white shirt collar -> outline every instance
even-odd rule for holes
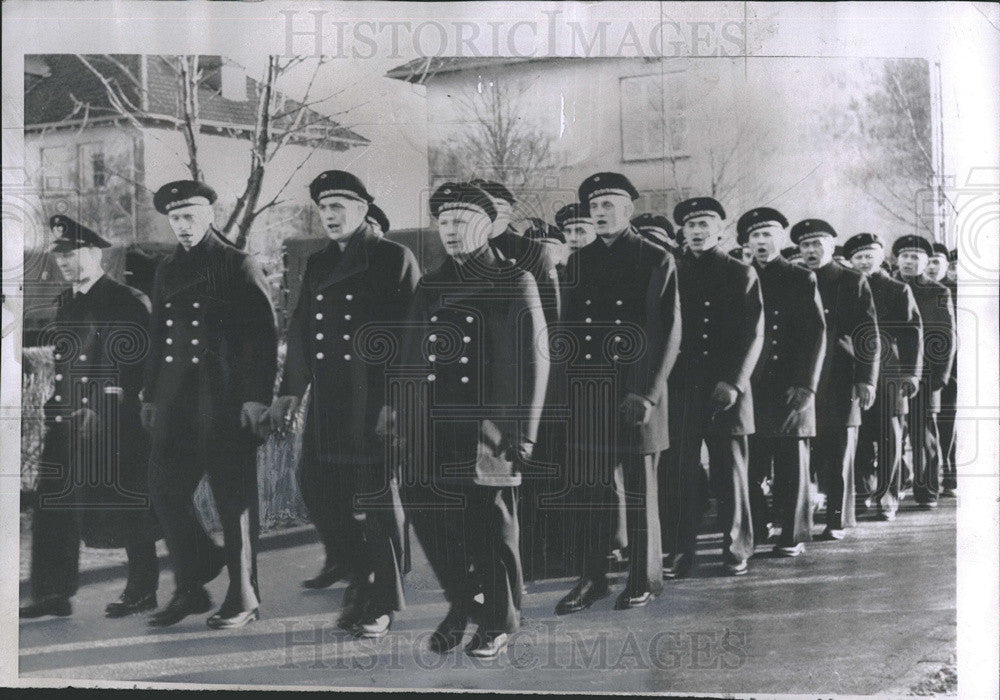
[[[72,289],[75,295],[76,293],[84,294],[88,293],[95,283],[103,277],[104,273],[103,272],[85,283],[72,285]]]

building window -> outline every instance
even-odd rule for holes
[[[686,77],[683,71],[643,76],[625,77],[620,79],[622,161],[656,160],[687,157],[689,153],[688,134],[688,120],[686,110]]]
[[[104,188],[107,183],[107,171],[105,165],[105,159],[101,144],[97,143],[90,143],[78,145],[79,173],[79,186],[81,191],[86,191]]]
[[[74,179],[74,162],[72,158],[72,150],[64,146],[55,146],[41,148],[42,187],[44,191],[49,192],[65,190],[71,187]]]

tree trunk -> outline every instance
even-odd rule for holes
[[[188,168],[193,180],[202,181],[203,177],[198,161],[197,135],[199,131],[198,71],[198,56],[179,56],[182,92],[182,128],[189,155]]]

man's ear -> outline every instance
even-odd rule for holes
[[[630,222],[635,212],[635,203],[631,199],[627,201],[625,209],[626,213],[626,217]]]

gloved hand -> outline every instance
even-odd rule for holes
[[[620,406],[620,410],[624,423],[631,425],[644,425],[650,420],[654,404],[646,398],[637,394],[629,392],[624,398]]]
[[[81,434],[89,438],[95,435],[99,430],[101,421],[97,413],[93,410],[85,406],[74,411],[70,414],[70,418],[76,430]]]
[[[248,401],[243,403],[240,414],[240,424],[243,429],[249,429],[256,436],[261,439],[266,439],[270,431],[270,424],[268,416],[268,406],[260,402],[254,401]]]
[[[814,401],[814,395],[812,391],[804,387],[790,387],[786,393],[786,404],[789,410],[789,413],[782,425],[781,432],[787,432],[792,426],[797,419],[799,414],[810,407]]]
[[[859,403],[862,411],[866,411],[873,405],[875,398],[875,389],[873,386],[860,382],[854,385],[853,392],[855,397],[859,399]]]
[[[141,404],[140,416],[141,424],[144,429],[148,431],[152,430],[155,424],[155,419],[156,409],[154,404],[145,402]]]
[[[726,382],[720,380],[714,388],[710,400],[713,407],[719,412],[727,410],[735,404],[739,397],[739,392],[737,388]]]
[[[915,377],[905,377],[900,384],[900,391],[903,397],[908,399],[913,397],[919,392],[919,380]]]
[[[273,400],[268,412],[268,417],[271,430],[283,435],[288,429],[300,404],[300,398],[293,395],[278,396]]]

